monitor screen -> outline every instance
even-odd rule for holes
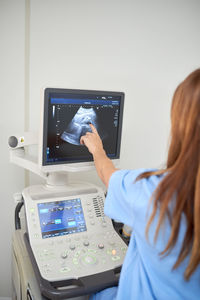
[[[43,153],[42,166],[79,162],[85,162],[92,161],[92,156],[89,152],[86,146],[80,144],[80,140],[81,136],[86,134],[87,131],[92,131],[89,124],[91,123],[95,126],[102,140],[104,148],[108,156],[112,159],[119,158],[120,152],[122,121],[124,97],[124,93],[120,92],[93,91],[79,90],[57,89],[47,88],[44,95],[44,113],[43,136]]]
[[[77,199],[66,200],[53,202],[41,203],[38,204],[38,209],[42,238],[46,238],[64,235],[82,232],[87,230],[83,212],[82,207],[81,201],[78,197]]]

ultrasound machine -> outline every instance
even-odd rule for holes
[[[18,203],[15,212],[15,231],[12,244],[12,289],[13,299],[19,300],[32,299],[38,300],[43,299],[88,299],[89,295],[109,287],[117,286],[121,269],[127,248],[127,244],[120,234],[119,226],[114,226],[114,221],[104,215],[104,207],[105,193],[102,188],[88,182],[70,182],[67,175],[71,172],[78,172],[84,177],[86,171],[94,170],[94,165],[91,154],[85,146],[80,144],[80,137],[90,130],[90,122],[96,127],[103,142],[104,148],[107,154],[115,163],[119,160],[120,152],[124,97],[123,92],[94,91],[47,88],[43,91],[41,105],[41,123],[39,136],[32,133],[26,133],[19,135],[11,136],[8,141],[10,149],[10,161],[44,178],[46,183],[27,187],[19,194],[15,194],[15,199]],[[32,157],[26,149],[33,144],[38,144],[38,157]]]

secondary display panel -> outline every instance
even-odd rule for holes
[[[87,230],[83,211],[81,201],[78,197],[77,199],[66,200],[53,202],[39,203],[38,206],[38,211],[39,215],[42,238],[46,238],[64,235],[82,232]]]

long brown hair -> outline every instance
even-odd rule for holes
[[[166,174],[156,189],[152,197],[153,203],[153,210],[146,227],[146,234],[148,234],[149,228],[155,216],[157,211],[159,211],[159,217],[154,239],[156,242],[161,225],[167,215],[171,224],[171,233],[165,249],[159,254],[164,255],[168,255],[175,245],[177,240],[182,216],[185,215],[186,223],[186,230],[179,254],[173,268],[176,269],[187,256],[190,255],[188,264],[184,274],[185,279],[188,280],[192,274],[196,269],[200,262],[200,69],[197,69],[188,76],[177,88],[173,97],[171,109],[171,141],[168,153],[167,165],[165,169],[154,172],[147,172],[140,175],[137,179],[147,178],[152,175],[157,175]],[[174,201],[173,210],[169,212],[169,203]]]

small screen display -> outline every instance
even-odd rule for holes
[[[75,90],[72,92],[66,90],[62,91],[56,90],[46,89],[45,99],[44,124],[43,157],[43,165],[47,165],[77,162],[92,161],[92,156],[86,147],[80,144],[80,137],[86,134],[86,132],[91,131],[90,124],[91,123],[95,126],[102,140],[107,155],[112,159],[119,158],[121,137],[122,118],[124,94],[115,92],[109,94],[108,92],[98,92],[94,93],[86,91],[78,92]]]
[[[46,238],[64,235],[82,232],[87,230],[82,207],[81,201],[78,197],[77,199],[75,199],[60,201],[44,203],[39,203],[38,208],[42,238]]]

